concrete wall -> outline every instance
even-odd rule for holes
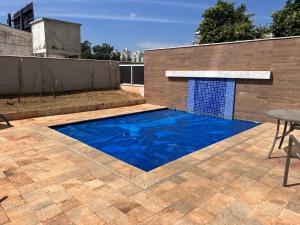
[[[287,38],[219,44],[206,45],[190,47],[174,48],[146,51],[145,56],[145,96],[148,103],[163,105],[180,109],[187,110],[188,78],[168,78],[164,75],[167,70],[184,71],[211,70],[215,71],[219,70],[230,71],[272,71],[272,80],[257,80],[237,79],[236,83],[236,87],[234,111],[234,118],[248,120],[265,121],[270,119],[263,115],[266,110],[277,108],[287,108],[300,109],[300,37]]]
[[[119,88],[119,81],[118,70],[119,62],[111,61],[111,68],[109,62],[110,61],[87,60],[67,59],[42,58],[30,57],[14,57],[0,56],[0,95],[13,94],[18,94],[20,85],[23,89],[24,93],[33,93],[46,92],[51,93],[54,85],[55,92],[94,89],[100,89]]]
[[[32,23],[33,43],[33,54],[47,53],[47,57],[62,57],[79,56],[80,54],[81,43],[80,30],[80,24],[72,23],[56,20],[51,19],[43,18]]]
[[[120,88],[123,90],[127,92],[128,92],[141,95],[143,98],[144,96],[144,86],[140,86],[126,85],[122,84],[121,83]]]
[[[32,34],[34,38],[32,43],[33,51],[34,54],[41,54],[46,53],[46,47],[45,30],[44,22],[34,24],[31,28],[32,30]]]
[[[0,24],[0,56],[7,55],[29,56],[33,55],[32,54],[32,34],[27,32],[26,32],[6,26],[7,25]]]

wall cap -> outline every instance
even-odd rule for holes
[[[39,59],[43,60],[44,59],[61,60],[70,60],[77,61],[75,60],[80,61],[86,61],[103,62],[109,62],[109,61],[113,62],[122,63],[121,61],[111,60],[103,60],[89,59],[73,58],[62,58],[50,57],[46,57],[30,56],[26,56],[10,55],[0,55],[0,58],[24,58]]]
[[[143,50],[146,52],[147,51],[156,51],[161,50],[176,49],[185,48],[202,47],[211,46],[222,45],[237,44],[253,42],[273,41],[276,40],[294,39],[300,38],[300,36],[291,36],[289,37],[283,37],[273,38],[261,39],[245,40],[241,41],[227,42],[216,43],[204,44],[188,45],[178,46],[162,48],[150,49]]]
[[[166,71],[166,77],[170,77],[193,78],[220,78],[245,79],[271,79],[271,71]]]

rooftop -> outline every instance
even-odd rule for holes
[[[45,18],[41,18],[36,20],[35,20],[29,24],[31,24],[31,25],[44,21],[50,22],[61,23],[73,25],[81,26],[81,24],[72,22],[64,21],[55,19]]]

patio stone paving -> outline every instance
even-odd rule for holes
[[[291,186],[286,188],[282,187],[283,174],[285,162],[285,151],[275,149],[272,159],[266,159],[275,131],[275,124],[266,123],[177,160],[147,173],[129,165],[49,128],[47,126],[156,109],[161,107],[147,104],[133,106],[119,108],[13,121],[14,127],[0,130],[0,225],[5,224],[89,224],[173,224],[177,225],[186,224],[271,224],[300,224],[300,185]],[[300,163],[293,159],[291,163],[289,183],[300,183]],[[300,133],[295,131],[294,135],[300,138]]]

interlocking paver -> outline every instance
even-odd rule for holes
[[[44,208],[42,208],[40,209],[35,212],[38,217],[41,221],[45,221],[54,217],[62,212],[60,208],[57,205],[53,204],[48,206]]]
[[[105,223],[103,220],[98,217],[87,208],[88,207],[83,206],[79,206],[77,207],[72,209],[66,212],[66,214],[70,220],[76,224],[96,224],[98,225],[102,224],[104,225]]]
[[[45,225],[74,225],[74,224],[65,213],[61,213],[63,214],[60,214],[56,216],[51,219],[45,221],[44,224]]]
[[[266,159],[275,130],[275,125],[267,123],[196,152],[147,173],[48,128],[47,126],[89,119],[106,117],[158,108],[156,106],[144,104],[135,106],[47,117],[36,118],[12,122],[16,127],[0,130],[0,198],[7,196],[0,204],[0,224],[111,224],[115,225],[122,224],[218,224],[300,224],[300,186],[282,187],[282,182],[286,153],[282,150],[274,150],[274,158]],[[300,163],[293,159],[291,163],[289,182],[300,183],[299,171]],[[294,131],[295,136],[300,137],[300,132]]]
[[[0,223],[1,225],[9,222],[9,219],[6,214],[3,208],[0,206]]]
[[[187,217],[199,223],[200,224],[204,224],[213,219],[214,217],[214,215],[213,215],[207,211],[203,209],[199,208],[194,209],[192,212],[189,213]]]

